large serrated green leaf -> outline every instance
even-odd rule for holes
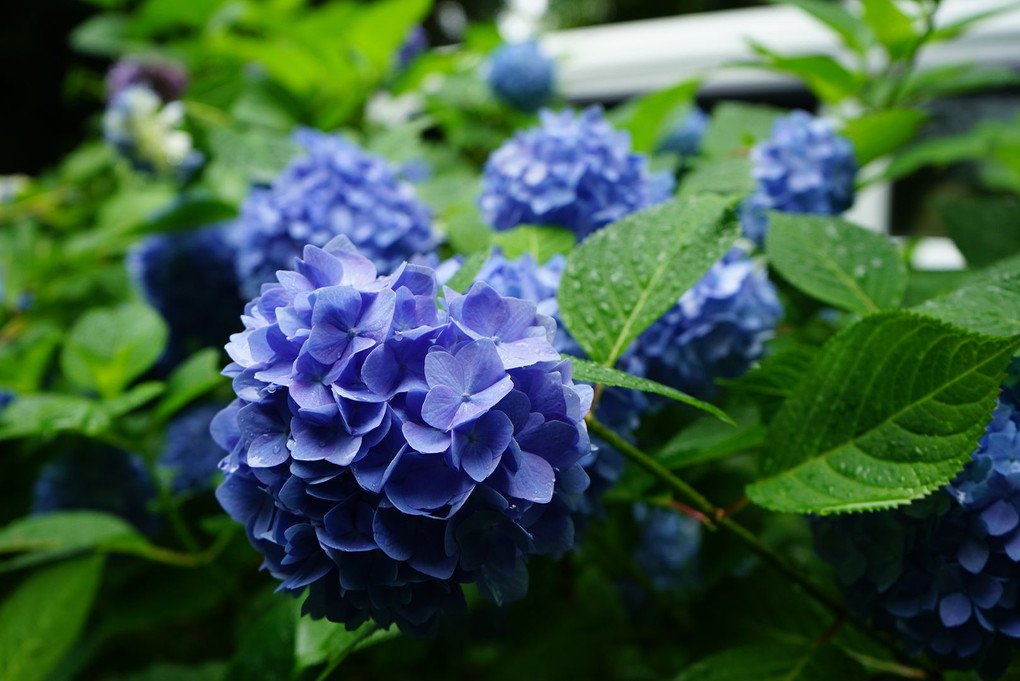
[[[695,398],[674,388],[643,378],[639,377],[586,360],[574,357],[563,357],[570,360],[573,368],[573,378],[577,380],[636,390],[658,394],[689,405],[713,415],[724,422],[735,425],[732,419],[724,412],[714,405]]]
[[[696,663],[679,676],[676,681],[746,681],[751,678],[757,681],[831,681],[836,678],[842,681],[863,681],[868,678],[864,668],[833,645],[796,645],[781,643],[751,645],[728,650],[715,654]]]
[[[559,308],[564,324],[590,357],[605,366],[612,366],[631,341],[663,314],[720,259],[739,237],[739,228],[730,199],[717,196],[700,196],[674,200],[631,215],[593,234],[578,246],[570,256],[559,289]]]
[[[975,275],[966,285],[949,294],[929,300],[917,308],[918,312],[982,334],[999,337],[1009,337],[1020,334],[1020,268],[1020,258],[1014,257]]]
[[[651,152],[667,129],[666,125],[680,116],[685,110],[689,110],[700,85],[700,80],[690,80],[633,100],[607,114],[617,127],[630,133],[633,151],[644,152]]]
[[[877,313],[849,327],[828,342],[809,373],[783,405],[773,421],[762,458],[762,478],[748,488],[749,497],[758,504],[779,511],[822,514],[891,507],[907,503],[946,483],[967,461],[987,423],[1010,357],[1020,346],[1020,337],[990,338],[906,311]]]
[[[684,175],[679,190],[680,196],[690,196],[704,193],[746,195],[754,191],[757,183],[752,174],[753,163],[745,156],[704,159],[696,159],[691,170]]]
[[[805,293],[822,301],[864,315],[895,306],[901,301],[906,287],[906,270],[894,244],[885,236],[859,227],[835,217],[778,213],[773,211],[770,215],[770,226],[766,247],[771,263],[782,276]]]
[[[0,679],[7,681],[40,681],[46,678],[75,642],[89,613],[102,573],[103,559],[99,556],[91,556],[62,563],[37,572],[24,581],[6,598],[0,611]]]

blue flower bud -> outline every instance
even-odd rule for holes
[[[112,100],[121,92],[131,87],[140,85],[148,88],[157,94],[164,103],[181,99],[188,85],[188,77],[186,69],[179,63],[163,60],[140,60],[129,58],[122,58],[112,66],[106,77],[106,90],[108,100]]]
[[[553,60],[544,55],[535,41],[503,44],[493,52],[489,65],[488,83],[495,96],[504,103],[525,112],[534,112],[547,103],[553,95],[555,73]]]
[[[159,521],[151,509],[155,499],[155,487],[139,456],[103,445],[86,444],[67,452],[43,466],[34,486],[31,513],[38,514],[69,510],[90,510],[107,512],[120,517],[129,522],[142,532],[151,535],[158,529]]]
[[[228,244],[222,227],[214,226],[196,230],[150,235],[134,246],[128,253],[127,264],[132,280],[145,298],[167,321],[170,333],[166,357],[175,364],[199,348],[221,345],[224,338],[240,326],[237,310],[242,304],[237,291],[238,285],[234,267],[235,253]]]

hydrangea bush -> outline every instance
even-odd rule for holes
[[[921,47],[966,29],[932,13],[937,3],[798,3],[844,42],[833,58],[789,56],[755,45],[759,65],[800,77],[822,105],[817,115],[718,99],[691,81],[607,105],[576,109],[576,54],[556,37],[509,43],[525,26],[510,12],[494,26],[464,26],[456,7],[409,0],[183,5],[175,0],[104,4],[65,43],[88,53],[64,89],[95,115],[77,129],[93,133],[49,170],[0,176],[0,437],[6,483],[0,501],[0,679],[86,681],[392,678],[662,679],[910,679],[984,681],[1017,675],[1019,529],[1017,392],[1020,295],[1015,126],[986,122],[950,140],[917,137],[936,97],[1015,79],[1014,73],[949,64],[929,73],[914,67]],[[967,262],[963,272],[918,271],[920,248],[849,220],[856,182],[903,179],[926,163],[972,162],[930,211]],[[536,26],[555,25],[567,5],[551,2]],[[555,66],[537,45],[556,46]]]

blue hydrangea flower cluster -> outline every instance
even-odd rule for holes
[[[112,98],[103,116],[103,138],[112,146],[140,172],[173,175],[185,177],[201,163],[202,155],[194,149],[191,136],[182,129],[184,118],[184,106],[178,101],[164,103],[158,94],[144,85],[134,85],[118,92]]]
[[[147,87],[158,95],[163,102],[180,100],[188,86],[188,74],[183,66],[175,62],[164,60],[141,60],[130,58],[124,58],[117,61],[111,68],[106,77],[106,87],[107,97],[110,101],[121,92],[131,87],[141,85]]]
[[[91,510],[107,512],[123,518],[145,534],[154,535],[159,526],[159,520],[151,508],[155,499],[155,487],[145,465],[137,455],[103,445],[89,444],[74,449],[51,461],[42,468],[34,486],[31,513],[38,514],[69,510]]]
[[[238,282],[234,269],[235,253],[227,241],[223,226],[213,226],[196,230],[150,235],[137,244],[128,252],[127,263],[130,276],[145,298],[167,321],[170,333],[166,357],[171,364],[183,359],[199,348],[221,345],[223,339],[239,327],[238,309],[244,305],[238,294]]]
[[[822,519],[815,523],[816,548],[821,556],[836,566],[851,603],[884,627],[898,634],[913,654],[926,650],[947,666],[969,668],[988,665],[997,648],[996,639],[1020,639],[1020,459],[1020,416],[1015,395],[1005,389],[971,461],[952,483],[943,491],[898,510]]]
[[[668,199],[672,192],[672,181],[656,181],[649,172],[647,157],[631,151],[629,134],[613,129],[599,107],[591,107],[577,114],[568,109],[558,113],[546,110],[540,111],[540,125],[518,133],[493,153],[485,164],[479,207],[486,222],[497,230],[508,230],[523,224],[559,226],[570,229],[581,239],[594,231],[631,213]],[[667,174],[658,179],[670,180]]]
[[[702,141],[710,121],[709,115],[700,108],[695,107],[686,115],[677,121],[657,147],[657,152],[674,153],[685,157],[696,156],[700,154]]]
[[[766,341],[770,339],[784,312],[776,291],[763,268],[759,267],[740,248],[734,248],[710,269],[702,279],[682,296],[677,304],[638,337],[627,352],[642,366],[630,369],[651,379],[695,395],[707,397],[712,395],[716,378],[736,378],[764,355]]]
[[[218,463],[223,459],[223,450],[212,438],[210,426],[214,418],[222,409],[222,404],[202,404],[188,408],[167,424],[164,443],[159,462],[160,467],[172,473],[172,490],[177,494],[202,492],[212,488],[214,481],[219,475]]]
[[[752,148],[753,176],[757,183],[757,189],[743,204],[742,219],[745,235],[760,244],[768,228],[767,210],[824,215],[837,215],[850,208],[854,199],[857,164],[852,143],[837,133],[831,121],[798,110],[775,120],[770,140],[759,143]]]
[[[552,345],[556,322],[537,311],[535,303],[501,296],[485,283],[475,283],[464,296],[446,289],[437,307],[435,273],[431,268],[405,263],[388,276],[378,278],[375,266],[341,235],[321,248],[308,245],[294,270],[282,271],[246,308],[244,332],[233,335],[227,349],[234,362],[226,368],[238,398],[211,424],[215,440],[229,451],[217,497],[231,516],[247,528],[249,539],[265,556],[264,567],[282,582],[280,589],[297,594],[308,588],[303,612],[355,627],[370,618],[417,635],[433,628],[440,612],[463,606],[460,583],[476,582],[481,593],[497,603],[521,597],[527,589],[527,557],[537,554],[557,555],[571,548],[575,537],[571,516],[589,482],[579,462],[591,449],[583,418],[591,404],[592,388],[572,383],[571,369]]]
[[[544,55],[535,41],[503,44],[493,52],[489,64],[488,83],[496,98],[508,105],[525,112],[534,112],[547,103],[553,95],[555,74],[553,61]]]
[[[679,593],[694,586],[698,579],[698,569],[697,558],[700,551],[702,536],[702,525],[696,519],[669,508],[639,503],[634,505],[633,515],[639,531],[638,541],[634,551],[634,561],[658,591],[672,593]]]
[[[294,140],[306,153],[294,159],[268,188],[255,188],[241,207],[241,214],[228,233],[237,255],[236,268],[243,296],[249,299],[258,294],[263,283],[274,281],[276,270],[291,269],[307,243],[321,247],[337,235],[345,235],[382,271],[388,273],[415,254],[429,252],[436,247],[429,210],[417,197],[412,185],[400,179],[398,172],[383,158],[367,152],[341,136],[301,128],[294,135]]]
[[[16,396],[13,392],[2,388],[0,388],[0,412],[2,412],[9,404],[13,402]]]
[[[419,24],[410,29],[398,51],[396,61],[398,70],[404,70],[420,55],[428,49],[429,45],[427,35],[423,27]]]

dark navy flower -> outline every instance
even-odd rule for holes
[[[12,392],[6,389],[0,388],[0,412],[2,412],[8,405],[14,401],[16,397],[15,393]]]
[[[382,158],[367,152],[339,135],[331,135],[303,128],[294,134],[294,139],[307,153],[294,159],[269,188],[255,188],[241,207],[241,214],[228,233],[237,253],[236,268],[243,295],[251,298],[259,293],[262,284],[273,281],[277,270],[291,269],[305,244],[322,246],[337,235],[347,236],[382,272],[390,272],[413,255],[430,251],[437,245],[431,226],[429,209],[417,198],[413,186],[399,178],[398,171]]]
[[[507,230],[523,224],[561,226],[573,230],[580,240],[592,232],[631,213],[667,199],[672,191],[672,184],[654,180],[645,156],[631,151],[628,133],[615,130],[604,117],[599,107],[591,107],[578,114],[568,109],[558,113],[546,110],[540,112],[541,125],[518,133],[490,156],[484,168],[483,189],[478,202],[484,218],[495,230]]]
[[[743,221],[745,235],[761,244],[768,226],[766,210],[823,215],[837,215],[850,208],[854,199],[857,164],[852,143],[837,133],[831,121],[797,110],[776,120],[769,140],[758,143],[750,153],[754,164],[753,175],[759,187],[744,204]]]
[[[695,107],[685,116],[677,121],[657,147],[658,152],[669,152],[685,156],[697,156],[701,151],[702,140],[709,124],[710,118],[702,109]]]
[[[816,547],[822,557],[836,565],[850,603],[884,627],[898,634],[913,654],[926,650],[948,667],[996,667],[997,641],[1020,638],[1020,602],[1017,591],[1020,575],[1020,442],[1017,436],[1020,417],[1014,395],[1004,390],[985,433],[967,466],[945,490],[898,510],[821,519],[815,523]]]
[[[554,81],[554,63],[550,58],[544,55],[535,40],[517,43],[509,43],[502,45],[493,52],[489,64],[488,83],[494,95],[503,102],[524,112],[534,112],[547,103],[553,95]]]
[[[396,60],[398,70],[404,70],[421,54],[427,50],[429,46],[427,35],[423,27],[419,24],[410,29],[398,51]]]
[[[639,336],[629,349],[629,353],[641,368],[632,368],[632,372],[696,395],[711,396],[715,379],[738,377],[764,355],[765,342],[771,338],[783,312],[775,290],[763,268],[759,267],[740,249],[733,249],[710,269],[704,277],[681,297],[678,303]]]
[[[164,103],[181,99],[188,84],[188,74],[183,66],[175,62],[163,60],[139,60],[131,58],[122,58],[112,66],[106,77],[106,90],[108,100],[112,100],[121,92],[131,87],[139,85],[145,86],[157,94]]]
[[[210,424],[223,405],[205,404],[191,407],[178,415],[167,425],[163,449],[159,462],[160,466],[173,474],[172,488],[175,493],[201,492],[212,488],[214,480],[220,476],[218,465],[223,457],[223,451],[211,437]]]
[[[690,588],[696,584],[698,576],[697,558],[700,550],[702,529],[700,522],[671,508],[638,503],[634,505],[633,514],[640,534],[634,552],[634,560],[658,591],[678,593]]]
[[[135,85],[114,94],[103,116],[103,132],[105,140],[110,144],[138,170],[147,173],[186,176],[202,162],[202,155],[194,150],[191,136],[181,128],[184,120],[184,106],[178,101],[164,103],[154,91],[143,85]]]
[[[69,510],[91,510],[107,512],[121,517],[146,534],[154,534],[159,523],[152,510],[155,497],[155,488],[144,464],[138,456],[103,445],[86,444],[65,453],[42,467],[33,490],[32,513],[37,514]]]
[[[201,347],[221,346],[223,338],[240,327],[238,310],[243,304],[238,295],[238,286],[234,266],[235,254],[227,242],[223,227],[215,226],[196,230],[175,232],[148,236],[128,252],[127,265],[131,277],[146,299],[166,320],[171,331],[166,357],[174,364]]]
[[[579,462],[592,451],[583,419],[591,404],[591,388],[571,382],[571,367],[552,346],[556,324],[529,301],[501,296],[485,283],[475,283],[464,296],[446,289],[437,307],[435,272],[431,267],[403,263],[389,276],[377,277],[375,266],[342,235],[322,247],[307,246],[295,270],[281,271],[246,308],[244,332],[233,335],[226,349],[234,361],[224,372],[232,377],[238,398],[212,421],[212,435],[231,455],[221,463],[226,475],[216,494],[229,515],[246,526],[251,543],[265,554],[265,568],[282,581],[281,589],[297,594],[309,589],[303,612],[355,627],[370,618],[418,634],[433,628],[440,612],[463,606],[461,583],[473,582],[496,603],[522,596],[527,588],[527,557],[536,554],[557,555],[573,547],[573,514],[589,482]]]

